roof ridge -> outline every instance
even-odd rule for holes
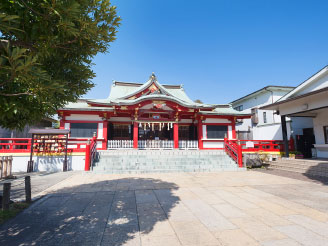
[[[117,85],[128,86],[141,86],[145,83],[134,82],[131,82],[117,81],[113,81],[113,84]],[[160,84],[164,87],[174,87],[181,88],[184,87],[180,84]]]

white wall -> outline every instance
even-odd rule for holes
[[[55,172],[59,172],[63,170],[63,164],[64,156],[33,156],[34,163],[34,167],[36,172],[40,171]],[[85,155],[84,153],[80,155],[67,156],[68,161],[68,170],[84,170],[85,162]],[[24,156],[13,156],[13,159],[12,172],[26,172],[27,170],[27,165],[30,158],[29,154]]]
[[[73,114],[69,116],[67,116],[66,115],[65,120],[71,121],[69,120],[85,121],[102,121],[102,118],[97,115],[93,115],[89,114],[88,115],[84,114]]]
[[[326,126],[328,126],[328,109],[322,109],[324,110],[320,110],[320,111],[314,119],[313,117],[314,132],[316,140],[316,144],[325,144],[323,127]]]
[[[256,140],[283,140],[282,132],[282,128],[281,124],[273,124],[269,125],[264,125],[258,126],[253,128],[253,139]],[[290,126],[290,122],[287,122],[287,132],[288,140],[290,137],[291,128]]]
[[[294,114],[300,112],[315,110],[319,108],[328,107],[328,91],[321,93],[301,98],[298,99],[285,104],[279,105],[280,114],[283,115]]]
[[[319,111],[318,115],[314,118],[313,117],[314,131],[316,142],[316,144],[320,145],[322,147],[316,147],[317,151],[317,156],[321,158],[328,158],[328,144],[325,144],[324,133],[323,127],[326,126],[328,126],[328,109],[323,109]]]
[[[248,132],[249,128],[251,132],[252,130],[254,140],[282,140],[281,118],[280,115],[274,114],[274,110],[262,110],[258,109],[258,117],[259,123],[253,125],[251,119],[244,119],[242,123],[236,124],[236,131]],[[264,90],[260,93],[233,104],[233,108],[243,105],[243,112],[251,114],[251,108],[258,108],[275,102],[288,92],[285,90],[274,90],[270,89],[273,93]],[[287,134],[289,139],[291,133],[291,129],[289,124],[287,124]],[[263,113],[266,112],[266,117],[267,121],[265,124],[264,121]],[[288,117],[286,121],[289,121]]]

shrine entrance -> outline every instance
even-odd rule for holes
[[[138,131],[138,140],[173,140],[173,129],[166,125],[162,127],[158,124],[156,124],[152,127],[150,123],[150,127],[145,127],[139,126]]]

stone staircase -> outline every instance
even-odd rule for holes
[[[237,164],[222,150],[135,150],[130,149],[126,150],[107,150],[98,152],[99,156],[93,167],[93,172],[98,173],[124,174],[128,173],[132,174],[147,173],[159,173],[182,172],[205,172],[228,171],[238,171],[247,170],[244,168],[238,168]]]
[[[268,169],[281,170],[285,171],[301,173],[310,176],[319,176],[328,177],[328,159],[293,159],[283,158],[283,159],[275,161],[268,162]]]

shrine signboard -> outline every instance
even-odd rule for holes
[[[33,172],[34,166],[33,155],[38,156],[60,156],[64,155],[65,156],[63,164],[63,171],[67,171],[67,155],[68,135],[71,131],[67,129],[32,129],[28,132],[33,135],[32,136],[31,148],[30,157],[30,161],[28,161],[27,172]]]

